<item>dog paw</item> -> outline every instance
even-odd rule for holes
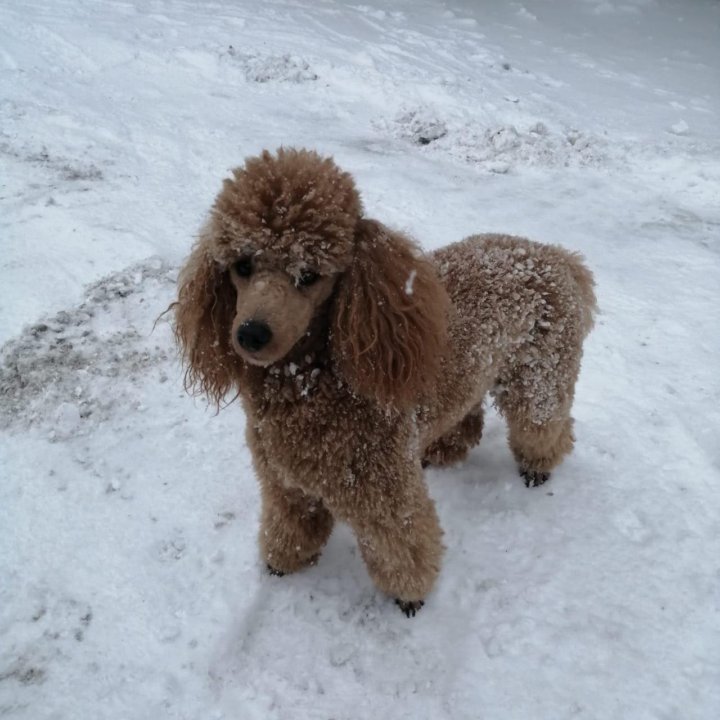
[[[268,571],[271,576],[281,577],[287,574],[301,570],[307,567],[311,567],[316,565],[320,557],[320,553],[316,553],[288,570],[281,570],[268,563],[266,565]]]
[[[414,617],[419,610],[424,606],[424,600],[412,601],[405,601],[400,599],[396,599],[395,602],[400,608],[403,613],[409,618]]]
[[[520,470],[520,474],[523,478],[525,482],[525,486],[529,488],[542,486],[550,477],[550,472],[535,471],[525,469],[527,470]]]

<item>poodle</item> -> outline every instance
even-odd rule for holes
[[[527,486],[542,485],[574,444],[571,409],[584,339],[592,326],[595,301],[592,276],[576,253],[506,235],[475,235],[426,255],[408,237],[365,216],[354,180],[331,160],[309,150],[281,149],[248,159],[226,179],[178,280],[178,300],[173,304],[176,336],[184,356],[186,389],[202,393],[219,406],[229,391],[240,397],[247,417],[246,433],[261,491],[260,552],[271,573],[281,576],[315,563],[337,520],[350,524],[373,582],[411,616],[422,606],[438,575],[443,551],[442,530],[423,478],[423,466],[445,466],[462,460],[482,436],[484,398],[489,392],[509,425],[509,444]]]

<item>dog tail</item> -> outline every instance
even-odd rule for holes
[[[585,264],[584,259],[579,253],[569,253],[568,266],[572,277],[577,287],[579,304],[581,313],[581,325],[583,333],[583,337],[587,335],[593,327],[596,313],[597,313],[597,299],[594,291],[595,283],[592,273]]]

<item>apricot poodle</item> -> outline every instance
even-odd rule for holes
[[[438,574],[443,551],[441,527],[423,479],[423,466],[458,463],[480,439],[483,423],[482,401],[489,392],[508,423],[510,446],[527,486],[541,485],[573,446],[571,407],[582,354],[582,341],[592,326],[595,301],[592,276],[575,253],[508,235],[476,235],[426,255],[406,236],[366,217],[352,177],[329,159],[307,150],[282,149],[251,158],[226,179],[179,279],[174,328],[186,361],[186,385],[219,404],[229,392],[240,395],[247,417],[246,432],[261,490],[262,512],[259,539],[262,556],[273,574],[292,573],[314,562],[338,519],[352,526],[371,578],[411,616],[421,607]]]

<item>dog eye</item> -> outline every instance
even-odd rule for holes
[[[315,283],[319,278],[319,274],[311,271],[306,270],[302,272],[296,282],[297,287],[307,287]]]
[[[233,267],[238,276],[243,277],[249,277],[252,273],[252,263],[250,258],[242,258],[235,262]]]

